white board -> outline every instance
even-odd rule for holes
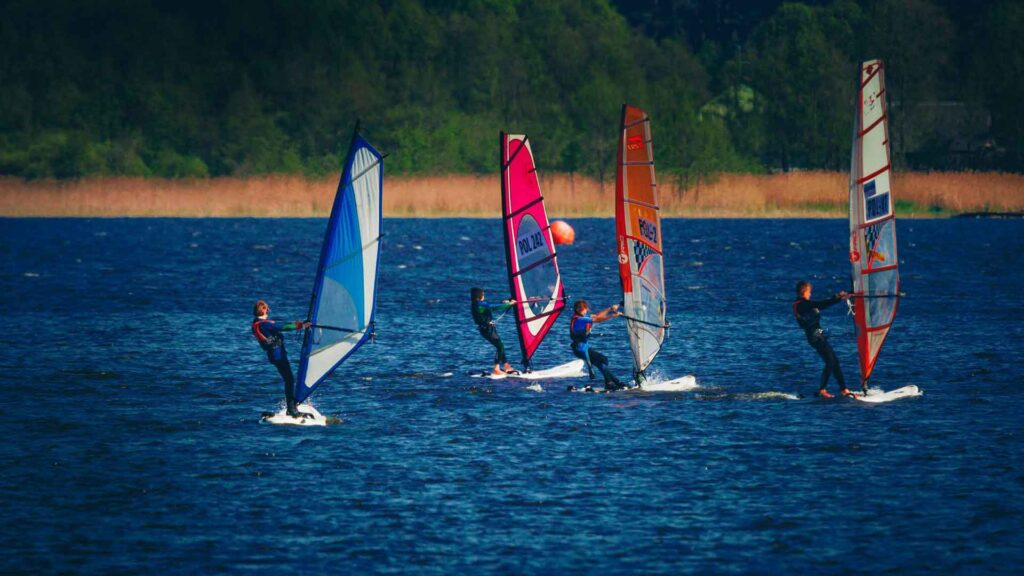
[[[286,408],[282,408],[277,412],[269,416],[264,415],[260,422],[278,425],[309,426],[326,426],[332,423],[340,423],[339,419],[332,417],[326,417],[310,405],[304,404],[298,407],[299,411],[311,415],[306,417],[296,418],[287,415]]]
[[[574,392],[593,393],[627,394],[668,393],[673,393],[689,391],[699,388],[695,376],[691,375],[682,377],[667,381],[659,381],[649,380],[639,387],[634,386],[617,390],[609,391],[603,388],[588,386],[574,387],[568,391]]]
[[[879,389],[870,389],[866,395],[857,394],[856,400],[869,403],[881,403],[901,399],[920,396],[923,394],[916,385],[910,385],[886,392]]]
[[[584,360],[578,359],[555,367],[543,370],[521,373],[503,374],[497,375],[489,373],[483,373],[473,374],[472,377],[492,379],[492,380],[513,379],[534,380],[564,378],[573,378],[586,376]]]
[[[688,375],[668,381],[661,381],[649,380],[645,382],[638,388],[629,389],[633,392],[677,392],[691,390],[699,387],[694,375]]]

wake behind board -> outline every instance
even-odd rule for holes
[[[578,359],[567,363],[544,370],[525,372],[518,372],[496,375],[489,372],[482,372],[470,374],[472,377],[499,380],[510,378],[515,379],[535,380],[565,378],[576,378],[588,375],[585,370],[584,361]]]
[[[274,413],[268,412],[263,413],[260,422],[265,423],[279,425],[308,426],[324,426],[341,423],[341,420],[332,416],[324,416],[312,406],[308,405],[299,405],[299,411],[309,416],[295,418],[287,415],[285,408],[281,408],[278,412]]]
[[[856,400],[869,403],[880,403],[889,402],[895,400],[920,396],[923,394],[916,385],[910,385],[889,391],[883,391],[879,389],[870,388],[866,395],[858,394]]]

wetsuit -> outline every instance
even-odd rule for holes
[[[598,369],[603,375],[606,388],[620,388],[622,384],[618,379],[608,368],[608,359],[604,355],[589,347],[589,335],[594,322],[588,315],[574,314],[570,321],[570,330],[571,348],[575,356],[588,362],[590,366]],[[591,378],[594,375],[591,370]]]
[[[471,311],[472,317],[482,337],[490,343],[496,348],[494,363],[500,365],[508,362],[505,352],[505,348],[496,328],[492,313],[494,311],[504,311],[514,305],[502,303],[492,304],[484,300],[471,300]]]
[[[261,347],[266,353],[269,362],[275,366],[283,379],[287,411],[290,414],[296,410],[295,395],[295,379],[288,359],[284,341],[283,332],[301,329],[301,325],[299,321],[279,324],[274,320],[254,318],[252,322],[252,331]]]
[[[846,390],[846,384],[836,355],[829,343],[820,325],[820,311],[835,304],[842,299],[838,296],[824,300],[808,300],[801,298],[793,302],[793,314],[799,326],[804,330],[808,342],[822,358],[825,363],[820,382],[820,389],[825,390],[830,375],[833,375],[842,390]]]

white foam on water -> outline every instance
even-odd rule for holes
[[[330,423],[328,418],[323,415],[314,407],[308,404],[303,404],[298,407],[298,411],[311,415],[306,417],[294,418],[286,414],[286,408],[282,408],[271,416],[266,416],[260,419],[264,422],[277,425],[310,426],[326,426]],[[337,420],[333,418],[330,420]]]
[[[870,403],[882,403],[902,399],[916,397],[923,395],[923,392],[915,385],[910,385],[889,391],[884,391],[878,388],[869,388],[867,394],[857,398],[858,401]]]
[[[768,391],[750,394],[749,398],[755,400],[798,400],[802,398],[798,394],[776,391]]]
[[[657,375],[652,375],[637,389],[631,389],[632,391],[641,392],[681,392],[695,389],[700,387],[694,375],[689,375],[669,380],[665,380]]]

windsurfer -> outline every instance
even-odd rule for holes
[[[590,316],[588,302],[584,300],[577,300],[573,306],[574,314],[570,322],[570,330],[571,348],[575,356],[587,362],[588,368],[593,378],[592,368],[596,368],[603,374],[606,390],[615,390],[622,389],[625,385],[609,370],[607,357],[593,349],[589,345],[589,339],[592,326],[596,323],[601,323],[623,315],[617,304]]]
[[[283,332],[310,328],[311,322],[299,320],[282,324],[268,318],[270,309],[266,301],[260,300],[255,303],[253,311],[254,318],[251,326],[253,334],[266,354],[269,362],[275,366],[283,379],[287,414],[292,417],[300,417],[308,414],[297,411],[295,399],[295,379],[288,359],[284,341]]]
[[[505,300],[493,304],[484,300],[485,292],[480,288],[471,288],[471,315],[482,337],[496,348],[492,374],[497,375],[514,372],[506,356],[503,343],[498,333],[492,313],[494,311],[504,312],[515,303],[511,300]]]
[[[825,389],[831,374],[840,387],[841,396],[856,396],[847,388],[837,357],[820,325],[820,311],[850,297],[846,292],[842,291],[828,299],[822,300],[810,300],[812,284],[801,279],[796,285],[797,299],[792,303],[793,314],[798,324],[805,332],[808,343],[821,357],[825,363],[820,382],[819,395],[826,398],[834,397]]]

